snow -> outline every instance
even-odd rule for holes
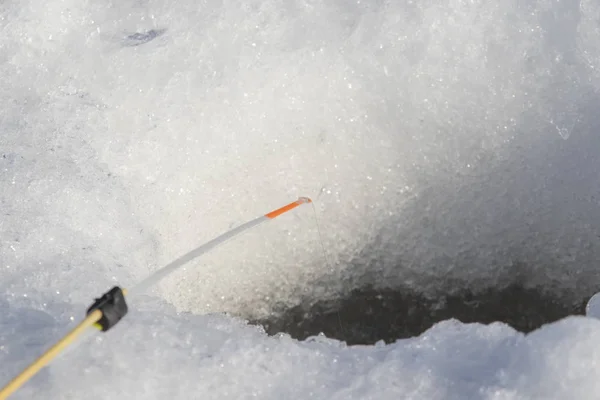
[[[599,161],[598,116],[600,81],[600,5],[595,1],[513,0],[498,2],[460,0],[321,2],[123,0],[118,2],[6,0],[0,6],[0,377],[3,383],[79,319],[91,301],[116,283],[129,288],[161,266],[228,229],[304,195],[316,203],[266,225],[212,253],[161,283],[146,299],[131,302],[132,314],[110,333],[90,338],[39,375],[14,398],[107,398],[118,394],[127,398],[430,398],[594,398],[598,391],[596,380],[598,320],[573,316],[525,336],[500,323],[487,326],[444,321],[418,337],[385,345],[349,347],[325,338],[300,342],[284,337],[271,337],[222,311],[254,319],[268,314],[276,304],[293,305],[301,296],[332,297],[354,285],[407,286],[431,295],[461,287],[480,288],[500,286],[518,279],[525,285],[551,289],[567,303],[598,292]],[[327,261],[316,230],[315,215],[319,219]]]
[[[600,354],[597,344],[600,320],[574,316],[547,326],[526,336],[501,323],[488,325],[464,324],[454,320],[441,322],[420,336],[385,345],[346,347],[342,342],[317,336],[300,343],[286,336],[268,337],[258,328],[246,325],[243,321],[220,315],[178,315],[166,305],[153,301],[141,305],[117,326],[107,333],[89,338],[35,378],[14,398],[110,398],[116,396],[129,398],[218,399],[259,398],[374,399],[411,398],[452,399],[466,398],[489,399],[573,398],[590,399],[596,397],[600,390],[596,377]],[[21,355],[35,353],[30,348],[60,335],[73,307],[54,305],[51,313],[16,307],[2,313],[3,334],[14,351],[2,351],[3,361],[2,378],[25,362]],[[16,326],[16,332],[7,334],[6,325]]]

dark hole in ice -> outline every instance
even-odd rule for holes
[[[466,290],[442,297],[434,301],[420,293],[406,289],[376,289],[372,287],[365,287],[354,290],[346,297],[333,300],[312,302],[310,306],[301,304],[269,318],[251,322],[264,326],[268,334],[284,332],[297,339],[302,339],[323,333],[328,337],[344,341],[350,344],[372,344],[380,340],[390,343],[398,339],[417,336],[439,321],[454,318],[466,323],[477,322],[486,324],[496,321],[504,322],[521,332],[529,332],[549,323],[574,314],[583,314],[585,309],[585,300],[577,304],[562,301],[560,296],[554,296],[548,292],[537,289],[526,288],[516,282],[506,287],[497,289],[491,288],[476,293]]]

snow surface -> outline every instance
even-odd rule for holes
[[[317,336],[300,342],[286,336],[268,337],[258,328],[247,325],[242,321],[221,315],[178,315],[166,305],[153,301],[141,305],[110,332],[90,338],[37,376],[15,398],[73,399],[78,398],[102,399],[118,397],[134,399],[282,399],[286,398],[317,399],[594,399],[600,392],[597,371],[600,360],[598,342],[600,320],[581,317],[572,317],[547,326],[526,336],[501,323],[487,325],[465,324],[452,320],[439,323],[421,336],[386,345],[346,347],[342,342]],[[34,357],[34,349],[51,337],[59,336],[73,308],[65,305],[53,305],[42,311],[14,306],[0,316],[3,336],[10,343],[9,350],[3,349],[1,377],[6,379],[9,371],[22,366],[27,358]]]
[[[358,284],[407,285],[432,294],[467,285],[472,288],[500,285],[516,278],[528,285],[547,287],[568,299],[593,294],[598,290],[599,163],[600,5],[597,1],[357,1],[142,1],[8,0],[0,3],[0,271],[0,380],[5,381],[78,319],[92,299],[117,282],[127,288],[174,258],[231,227],[304,195],[314,198],[329,262],[324,262],[311,208],[304,208],[224,247],[161,284],[151,298],[131,304],[133,314],[114,331],[74,350],[39,375],[15,398],[186,398],[597,398],[598,320],[572,317],[524,336],[503,325],[464,325],[448,320],[420,336],[384,346],[347,348],[332,340],[298,342],[285,337],[269,338],[257,328],[217,313],[225,311],[250,317],[264,316],[277,304],[293,304],[300,296],[331,297]]]

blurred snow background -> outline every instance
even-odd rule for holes
[[[266,316],[274,304],[294,304],[299,296],[332,297],[356,284],[406,285],[432,295],[465,286],[482,289],[514,281],[516,265],[523,284],[557,292],[566,301],[576,301],[597,291],[599,164],[600,4],[594,1],[375,1],[200,1],[5,1],[0,3],[0,251],[0,377],[4,381],[63,332],[71,318],[79,319],[89,302],[116,282],[127,288],[167,262],[229,228],[304,195],[314,198],[330,263],[325,262],[316,234],[312,210],[306,208],[221,249],[160,285],[154,296],[130,307],[142,308],[112,334],[70,353],[34,381],[21,398],[102,398],[119,393],[131,398],[280,398],[284,397],[347,398],[594,398],[597,322],[573,317],[525,337],[502,325],[482,326],[443,322],[421,336],[386,346],[345,348],[333,340],[299,342],[271,337],[230,317],[198,314],[225,312],[251,317]]]

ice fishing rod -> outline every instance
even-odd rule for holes
[[[243,233],[248,231],[264,222],[271,220],[306,203],[313,203],[309,197],[300,197],[299,199],[284,206],[247,222],[205,243],[158,270],[129,290],[115,286],[94,302],[88,309],[85,318],[75,327],[32,363],[0,390],[0,400],[4,400],[17,390],[79,337],[90,327],[94,327],[102,331],[107,331],[119,322],[128,313],[128,306],[124,299],[126,295],[132,296],[143,292],[190,261]]]

